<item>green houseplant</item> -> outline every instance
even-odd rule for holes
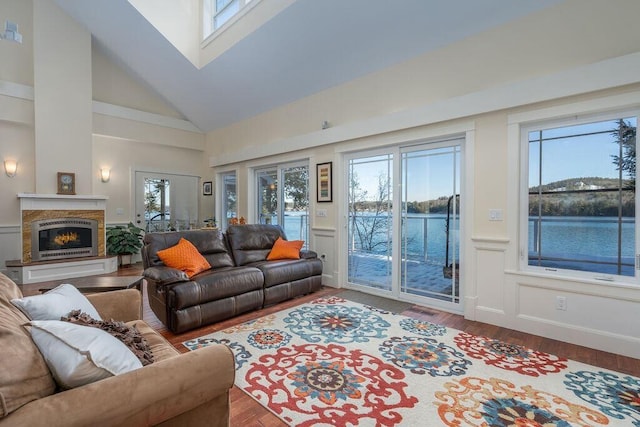
[[[118,255],[121,265],[127,265],[131,263],[131,256],[139,252],[142,246],[143,229],[136,227],[132,222],[125,226],[115,226],[107,227],[106,234],[106,245],[108,254]]]

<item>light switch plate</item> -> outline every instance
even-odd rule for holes
[[[502,221],[503,219],[503,210],[501,209],[490,209],[489,212],[489,220],[492,221]]]

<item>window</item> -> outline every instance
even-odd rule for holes
[[[204,33],[205,37],[222,26],[232,18],[247,5],[252,1],[250,0],[205,0],[203,10],[206,17],[205,20]]]
[[[308,189],[309,183],[309,168],[307,163],[296,163],[292,164],[279,165],[261,169],[255,171],[257,195],[257,217],[255,221],[262,224],[280,224],[284,230],[288,240],[304,240],[306,245],[308,241],[309,225],[308,217],[309,197]]]
[[[526,180],[526,224],[522,227],[529,247],[521,252],[529,267],[558,272],[584,272],[594,278],[605,280],[628,280],[635,277],[636,231],[635,209],[636,169],[636,137],[637,117],[633,114],[560,125],[538,126],[524,129],[523,136],[526,146],[523,152],[528,156],[524,164],[529,166]]]
[[[221,174],[220,179],[222,187],[221,192],[222,197],[221,204],[222,208],[221,212],[222,216],[219,221],[221,229],[225,230],[230,219],[237,217],[237,204],[236,181],[236,171]]]
[[[164,231],[168,230],[171,217],[170,214],[171,210],[170,205],[170,180],[161,178],[144,178],[144,195],[146,230],[146,232],[157,231]]]

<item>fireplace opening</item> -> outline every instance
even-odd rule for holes
[[[31,229],[32,244],[31,249],[32,261],[39,261],[94,256],[98,256],[98,221],[92,219],[72,218],[57,218],[59,219],[37,220],[32,222]]]

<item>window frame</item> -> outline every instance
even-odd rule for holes
[[[640,205],[640,198],[636,192],[635,201],[636,218],[635,229],[635,276],[628,276],[560,268],[553,268],[530,265],[528,256],[529,240],[529,132],[572,126],[631,117],[635,117],[637,127],[640,117],[640,110],[636,108],[626,109],[621,108],[604,111],[598,111],[581,114],[565,115],[561,117],[538,117],[535,121],[519,122],[519,139],[520,157],[519,161],[520,173],[518,192],[520,201],[518,225],[519,233],[519,261],[518,265],[519,271],[544,276],[553,276],[570,279],[585,280],[606,284],[627,284],[636,285],[640,284],[640,274],[638,261],[640,250],[640,225],[637,217]],[[638,187],[639,178],[636,173],[636,190]],[[636,138],[636,147],[638,147],[638,142]]]
[[[225,231],[228,225],[228,217],[227,219],[228,207],[226,193],[225,177],[233,176],[235,178],[236,188],[236,209],[235,213],[237,218],[238,212],[238,175],[237,170],[231,170],[218,173],[216,181],[217,185],[216,198],[217,198],[216,203],[219,208],[216,219],[219,228],[223,231]]]
[[[220,10],[217,10],[217,0],[203,0],[202,5],[202,18],[203,22],[202,33],[202,39],[204,40],[222,28],[230,25],[249,10],[251,5],[252,6],[261,0],[229,0],[227,4]],[[232,6],[233,3],[238,3],[238,10],[221,24],[216,26],[216,18],[225,12],[225,10]]]

